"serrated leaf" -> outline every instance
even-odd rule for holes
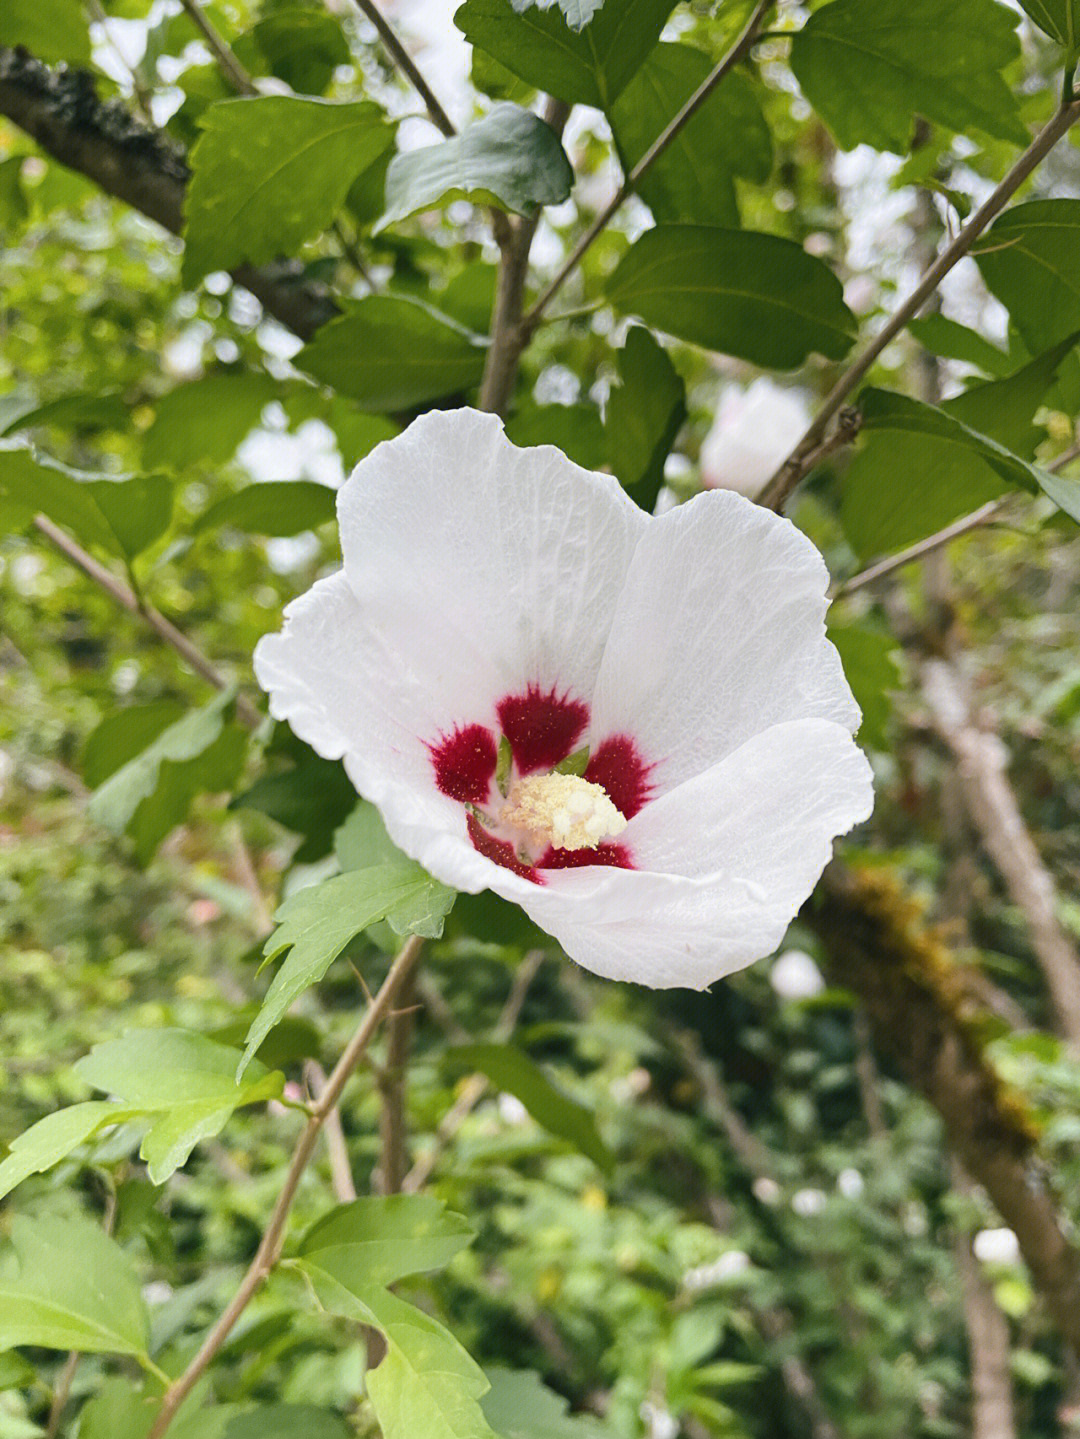
[[[379,228],[457,198],[466,198],[522,214],[532,214],[540,206],[562,203],[568,196],[575,176],[557,135],[540,117],[513,103],[496,104],[487,116],[465,127],[460,133],[436,145],[400,153],[391,161],[386,178],[386,209]]]
[[[647,329],[632,326],[616,361],[621,384],[610,391],[605,418],[611,469],[643,508],[651,512],[662,484],[665,462],[686,417],[686,387],[668,354]]]
[[[1075,57],[1080,47],[1080,0],[1019,0],[1020,5],[1034,23],[1063,47],[1069,57]]]
[[[219,467],[231,460],[241,442],[258,424],[264,408],[283,393],[281,384],[269,375],[229,371],[210,374],[173,388],[159,399],[155,416],[143,439],[143,461],[149,468],[166,469],[179,473],[198,465],[211,469]]]
[[[191,154],[192,178],[186,191],[183,278],[191,286],[210,270],[232,268],[244,262],[260,264],[294,253],[304,242],[325,230],[343,205],[352,181],[392,143],[394,132],[379,107],[369,102],[342,104],[313,99],[269,95],[220,101],[210,106],[201,117],[202,134]]]
[[[403,873],[424,874],[421,868],[400,851],[390,838],[378,809],[367,801],[360,802],[334,835],[334,850],[343,871],[363,870],[386,864],[397,866]],[[456,892],[440,884],[433,883],[410,893],[386,912],[385,919],[398,936],[413,933],[425,938],[441,938],[445,918],[456,898]]]
[[[404,1277],[443,1268],[475,1235],[463,1217],[445,1209],[444,1204],[428,1195],[398,1195],[382,1197],[367,1196],[336,1208],[307,1231],[299,1247],[300,1256],[323,1268],[349,1288],[391,1284]]]
[[[606,109],[616,99],[656,43],[673,6],[673,0],[608,0],[582,29],[571,28],[563,12],[550,5],[545,11],[533,7],[519,13],[510,0],[467,0],[456,12],[453,20],[469,41],[529,84],[571,104],[580,102]]]
[[[760,184],[769,178],[773,159],[771,135],[752,82],[738,71],[727,75],[635,187],[658,223],[687,221],[737,228],[739,221],[733,178],[737,174]],[[627,172],[639,161],[675,115],[711,72],[714,64],[706,53],[686,44],[664,43],[657,45],[610,110],[609,116],[623,167]]]
[[[348,313],[321,327],[314,338],[295,357],[293,363],[317,379],[372,410],[406,409],[475,386],[482,376],[487,343],[420,302],[398,296],[370,295],[352,305]]]
[[[238,1073],[242,1075],[267,1034],[304,990],[322,979],[337,956],[351,939],[378,921],[395,914],[400,918],[412,905],[423,912],[421,919],[426,919],[438,893],[453,895],[411,861],[389,863],[336,876],[290,897],[275,914],[278,926],[265,943],[264,956],[270,961],[289,951],[272,983],[260,1011],[248,1032],[247,1044]]]
[[[4,1197],[31,1175],[46,1172],[105,1128],[114,1125],[126,1123],[140,1115],[138,1108],[127,1108],[105,1101],[91,1101],[75,1105],[46,1116],[12,1141],[8,1155],[0,1164],[0,1198]]]
[[[226,790],[235,782],[244,758],[248,736],[230,720],[236,692],[228,689],[202,708],[192,711],[160,733],[145,749],[110,776],[91,796],[89,811],[94,820],[116,833],[126,832],[131,836],[140,862],[147,862],[162,838],[186,816],[196,793]]]
[[[534,1061],[514,1046],[497,1044],[476,1044],[455,1047],[448,1051],[448,1057],[483,1073],[497,1088],[513,1095],[522,1103],[537,1123],[551,1134],[570,1143],[607,1174],[613,1168],[613,1156],[601,1138],[591,1111],[557,1087]]]
[[[20,1277],[0,1280],[0,1349],[29,1346],[84,1352],[124,1354],[145,1358],[148,1338],[147,1318],[137,1279],[120,1247],[95,1225],[80,1217],[32,1219],[17,1215],[12,1226],[12,1243],[19,1259]]]
[[[200,516],[193,527],[193,533],[198,534],[224,527],[273,536],[291,536],[328,522],[335,517],[336,492],[328,487],[313,481],[297,480],[293,481],[269,481],[252,484],[214,504]]]
[[[971,128],[1020,146],[1030,139],[1019,115],[1016,97],[999,72],[1020,54],[1015,15],[995,0],[953,0],[944,6],[939,0],[834,0],[816,10],[793,38],[789,63],[805,94],[845,151],[863,143],[904,156],[909,150],[915,115],[965,135]]]
[[[309,1278],[319,1303],[329,1312],[378,1329],[387,1340],[387,1353],[376,1369],[368,1372],[366,1388],[384,1439],[487,1439],[497,1439],[484,1417],[478,1401],[489,1385],[481,1370],[452,1335],[434,1319],[377,1285],[352,1289],[319,1265],[316,1257],[295,1261]]]
[[[997,219],[981,241],[975,258],[987,287],[1003,303],[1029,351],[1036,353],[1080,329],[1080,200],[1036,200],[1013,206]]]
[[[488,1368],[486,1372],[491,1388],[481,1399],[481,1406],[488,1422],[502,1439],[614,1439],[613,1431],[590,1415],[570,1415],[568,1400],[543,1384],[538,1374],[532,1371],[517,1371],[504,1368]]]
[[[813,351],[837,360],[848,353],[857,325],[844,302],[841,284],[829,268],[792,241],[773,235],[695,225],[659,225],[645,232],[628,250],[607,282],[607,294],[613,306],[681,339],[770,368],[791,369],[801,365]]]
[[[74,66],[88,66],[92,57],[87,16],[79,0],[4,0],[0,10],[0,46],[23,46],[38,58],[48,62],[62,61]]]

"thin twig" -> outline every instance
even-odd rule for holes
[[[335,1108],[328,1115],[324,1128],[325,1142],[330,1165],[332,1190],[339,1203],[350,1203],[358,1197],[354,1181],[339,1109]],[[327,1076],[321,1065],[311,1058],[304,1066],[304,1074],[316,1103],[324,1094],[327,1083]]]
[[[182,1403],[219,1352],[243,1312],[278,1261],[283,1245],[287,1220],[297,1190],[320,1135],[379,1026],[395,1002],[419,958],[423,940],[411,936],[395,958],[386,977],[349,1044],[343,1052],[314,1107],[291,1158],[282,1187],[257,1250],[233,1298],[183,1373],[169,1385],[147,1439],[162,1439]]]
[[[46,516],[37,515],[33,524],[70,561],[129,612],[140,617],[168,644],[179,654],[192,669],[216,689],[225,690],[229,682],[193,642],[157,609],[141,599],[126,585]],[[236,713],[241,722],[254,730],[262,721],[261,713],[242,694],[236,699]]]
[[[443,135],[449,138],[456,134],[456,129],[449,117],[406,49],[392,28],[382,15],[373,0],[353,0],[357,7],[372,23],[397,66],[407,77],[424,102],[429,117]]]
[[[455,1102],[438,1127],[432,1147],[419,1158],[401,1182],[400,1188],[403,1193],[415,1193],[421,1190],[461,1126],[489,1088],[487,1076],[477,1073],[467,1078]],[[534,950],[527,953],[517,970],[510,991],[494,1028],[492,1037],[495,1043],[506,1043],[514,1030],[530,987],[546,956],[544,950]],[[467,1040],[469,1036],[462,1034],[461,1038]]]
[[[773,0],[760,0],[733,46],[687,101],[625,178],[611,201],[603,208],[582,236],[563,265],[539,297],[522,321],[527,336],[535,329],[551,301],[576,268],[587,251],[645,174],[705,102],[716,87],[749,52],[755,43],[767,12],[772,8]]]
[[[183,8],[199,31],[218,64],[238,91],[248,96],[258,94],[254,80],[200,6],[197,0],[180,0]]]
[[[1030,144],[989,197],[928,268],[917,286],[833,387],[802,439],[770,480],[757,501],[779,512],[808,471],[810,458],[827,433],[829,425],[892,339],[903,330],[937,289],[941,281],[971,249],[974,242],[1080,116],[1080,101],[1074,100],[1061,106]]]

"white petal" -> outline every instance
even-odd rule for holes
[[[400,436],[377,447],[358,466],[339,493],[338,508],[346,576],[360,603],[369,633],[378,637],[386,670],[404,671],[438,725],[493,721],[495,700],[535,682],[586,701],[591,694],[612,616],[635,547],[650,522],[612,478],[582,470],[552,446],[519,449],[508,442],[498,418],[469,409],[425,413]]]
[[[700,988],[774,951],[829,859],[833,839],[869,816],[873,803],[871,768],[845,728],[827,721],[807,720],[778,725],[755,737],[720,764],[650,804],[635,817],[624,834],[640,870],[588,868],[550,873],[544,888],[513,896],[582,966],[604,976],[658,987]]]
[[[654,768],[651,779],[660,794],[717,763],[753,735],[774,724],[802,717],[826,718],[854,731],[860,716],[835,650],[825,637],[827,570],[817,549],[793,524],[727,490],[699,496],[652,522],[635,552],[612,626],[594,694],[592,734],[628,733]]]

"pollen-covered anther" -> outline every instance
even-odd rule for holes
[[[531,776],[518,780],[513,786],[500,816],[501,822],[524,830],[535,840],[549,843],[556,849],[577,850],[596,847],[603,840],[615,838],[625,830],[628,822],[601,786],[571,774],[552,773],[542,776]]]

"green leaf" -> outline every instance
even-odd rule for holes
[[[862,713],[862,722],[858,733],[862,743],[881,750],[888,748],[887,725],[892,706],[887,692],[900,688],[900,670],[894,656],[898,647],[895,637],[866,623],[856,625],[836,626],[828,624],[828,637],[838,651],[850,686]]]
[[[144,750],[113,773],[91,798],[89,809],[93,820],[116,833],[126,832],[132,837],[140,863],[147,863],[161,839],[185,818],[195,795],[202,792],[217,792],[231,788],[239,773],[246,752],[247,734],[231,722],[236,691],[228,689],[202,708],[191,712],[161,732]]]
[[[154,475],[113,481],[104,479],[90,481],[86,486],[104,517],[115,538],[120,554],[129,561],[134,559],[168,531],[172,521],[174,494],[172,483],[166,477]]]
[[[590,1415],[570,1415],[568,1400],[547,1387],[535,1372],[490,1367],[486,1372],[491,1388],[480,1401],[486,1419],[501,1439],[614,1439],[613,1431]]]
[[[792,40],[790,65],[805,94],[845,151],[863,143],[904,156],[908,152],[916,114],[963,135],[972,129],[1018,145],[1026,145],[1030,137],[1019,116],[1016,97],[999,72],[1020,54],[1015,14],[991,0],[834,0],[816,10]]]
[[[9,1351],[0,1353],[0,1391],[16,1388],[26,1388],[34,1384],[36,1377],[36,1371],[22,1356],[14,1352]]]
[[[247,1046],[238,1072],[241,1076],[263,1040],[300,994],[324,977],[331,964],[353,937],[393,912],[400,917],[413,909],[421,911],[421,922],[428,920],[432,909],[452,903],[453,894],[412,862],[405,859],[339,875],[291,896],[275,913],[278,926],[265,943],[264,956],[271,961],[290,951],[270,987],[262,1007],[247,1036]]]
[[[713,92],[635,187],[658,222],[687,221],[737,228],[739,216],[732,176],[739,175],[763,184],[771,173],[773,158],[771,135],[751,80],[734,71]],[[641,159],[661,132],[714,68],[709,55],[687,44],[658,44],[610,110],[610,119],[616,144],[626,173]]]
[[[578,465],[590,470],[599,470],[607,461],[604,429],[598,408],[590,404],[559,405],[551,404],[524,408],[513,415],[505,426],[507,437],[516,445],[523,447],[554,445]]]
[[[984,237],[975,258],[987,287],[1004,305],[1029,351],[1036,353],[1080,329],[1080,200],[1037,200],[1011,207],[996,221]]]
[[[553,1135],[570,1143],[606,1173],[611,1171],[615,1159],[600,1137],[592,1112],[554,1085],[539,1066],[520,1050],[510,1045],[492,1044],[454,1046],[448,1053],[448,1057],[483,1073],[497,1088],[513,1095],[521,1102],[539,1125]]]
[[[11,1235],[21,1271],[18,1279],[0,1279],[0,1349],[28,1346],[84,1352],[126,1354],[145,1358],[148,1338],[147,1318],[137,1279],[122,1250],[95,1225],[80,1217],[30,1219],[20,1215],[13,1220]]]
[[[177,701],[163,700],[147,705],[129,706],[105,717],[91,733],[83,751],[83,778],[89,788],[96,788],[125,763],[146,748],[164,730],[181,718],[186,712],[186,707]]]
[[[976,331],[938,313],[909,321],[908,329],[918,343],[935,355],[969,364],[994,377],[1003,378],[1009,374],[1014,365],[1008,354]]]
[[[386,175],[386,211],[379,228],[420,212],[462,197],[522,214],[532,214],[540,206],[558,204],[568,198],[575,176],[556,133],[538,116],[516,104],[504,103],[495,105],[487,116],[465,127],[460,133],[436,145],[396,154]]]
[[[74,1069],[90,1085],[116,1097],[115,1101],[89,1101],[47,1116],[12,1143],[9,1156],[0,1165],[0,1198],[31,1174],[48,1170],[104,1129],[150,1114],[155,1116],[139,1151],[148,1164],[151,1181],[159,1185],[185,1163],[196,1143],[219,1133],[236,1109],[276,1097],[282,1092],[284,1077],[259,1065],[243,1085],[236,1083],[237,1050],[184,1030],[166,1029],[131,1032],[121,1039],[98,1045]]]
[[[660,225],[644,233],[626,252],[608,282],[608,298],[620,312],[637,314],[649,324],[684,340],[770,368],[793,369],[815,351],[831,359],[841,359],[850,348],[857,323],[844,303],[841,283],[828,267],[792,241],[772,235],[694,225]]]
[[[226,100],[210,106],[201,117],[203,133],[191,154],[192,177],[185,198],[184,284],[192,285],[213,269],[230,269],[242,263],[263,264],[282,254],[291,255],[306,241],[325,230],[343,205],[352,181],[392,143],[394,132],[379,107],[368,102],[344,104],[276,95]]]
[[[488,1387],[486,1377],[456,1339],[436,1320],[376,1285],[353,1288],[318,1264],[319,1255],[295,1261],[310,1279],[317,1300],[326,1311],[381,1330],[387,1342],[387,1353],[377,1368],[367,1374],[368,1396],[385,1439],[497,1439],[483,1415],[478,1400]]]
[[[221,371],[173,388],[158,401],[156,415],[143,440],[143,462],[148,468],[166,469],[179,473],[198,465],[215,470],[231,460],[241,442],[258,424],[265,406],[281,395],[282,385],[268,374]]]
[[[518,77],[568,103],[583,103],[606,109],[615,100],[653,48],[673,7],[673,0],[608,0],[582,29],[571,28],[563,13],[552,7],[517,12],[510,0],[466,0],[453,18],[470,43],[487,53]]]
[[[92,433],[102,430],[125,431],[130,423],[129,409],[119,394],[86,392],[70,394],[24,412],[0,430],[0,434],[7,435],[23,430],[47,426],[85,433]]]
[[[256,809],[286,828],[304,836],[304,841],[293,857],[296,862],[309,864],[330,852],[334,833],[356,805],[356,792],[339,761],[326,761],[296,739],[285,726],[278,726],[268,754],[274,755],[283,750],[292,762],[292,768],[264,776],[230,802],[231,807]]]
[[[404,1277],[442,1268],[475,1237],[467,1222],[430,1195],[396,1195],[382,1197],[366,1196],[334,1209],[308,1231],[300,1244],[299,1255],[329,1272],[348,1288],[391,1284]]]
[[[214,504],[200,516],[193,527],[194,535],[222,527],[275,536],[291,536],[328,522],[335,517],[336,492],[326,486],[312,481],[269,481],[252,484]]]
[[[4,1197],[31,1175],[46,1172],[105,1128],[127,1122],[139,1116],[140,1110],[127,1108],[105,1101],[92,1101],[74,1105],[47,1116],[33,1125],[11,1143],[9,1154],[0,1164],[0,1198]]]
[[[267,14],[252,28],[251,36],[273,73],[300,94],[316,96],[324,94],[336,67],[349,64],[352,57],[338,18],[320,11],[295,8],[283,8]]]
[[[87,17],[80,0],[3,0],[0,10],[0,46],[23,46],[38,58],[47,62],[62,61],[74,66],[88,66],[92,58]]]
[[[651,512],[663,481],[664,465],[687,414],[685,385],[668,354],[647,329],[632,327],[616,360],[621,384],[610,391],[605,418],[611,469],[643,508]]]
[[[1069,58],[1075,58],[1080,47],[1080,0],[1018,0],[1021,6],[1035,24],[1064,48]]]
[[[486,342],[420,302],[398,296],[370,295],[352,305],[348,313],[321,327],[314,338],[293,358],[296,365],[322,382],[373,410],[407,409],[477,385],[483,372]]]
[[[397,866],[401,871],[427,881],[387,911],[384,918],[397,935],[417,934],[425,938],[438,938],[442,935],[445,918],[456,898],[456,892],[431,880],[422,869],[399,850],[390,838],[378,809],[371,802],[361,801],[334,835],[334,850],[343,871],[365,870],[388,864]]]
[[[1030,365],[1011,379],[977,387],[940,409],[898,394],[871,389],[864,392],[859,402],[868,439],[847,470],[841,514],[845,535],[861,558],[900,548],[943,527],[959,515],[969,512],[1011,487],[1045,492],[1061,504],[1049,487],[1055,478],[1010,451],[992,437],[976,431],[958,417],[959,404],[965,416],[975,411],[994,425],[1015,426],[1017,417],[1003,408],[996,420],[993,413],[1004,400],[1001,392],[1018,380],[1025,389],[1031,384]],[[1034,363],[1043,370],[1046,389],[1054,372],[1045,355]],[[1062,346],[1048,356],[1061,358]]]

